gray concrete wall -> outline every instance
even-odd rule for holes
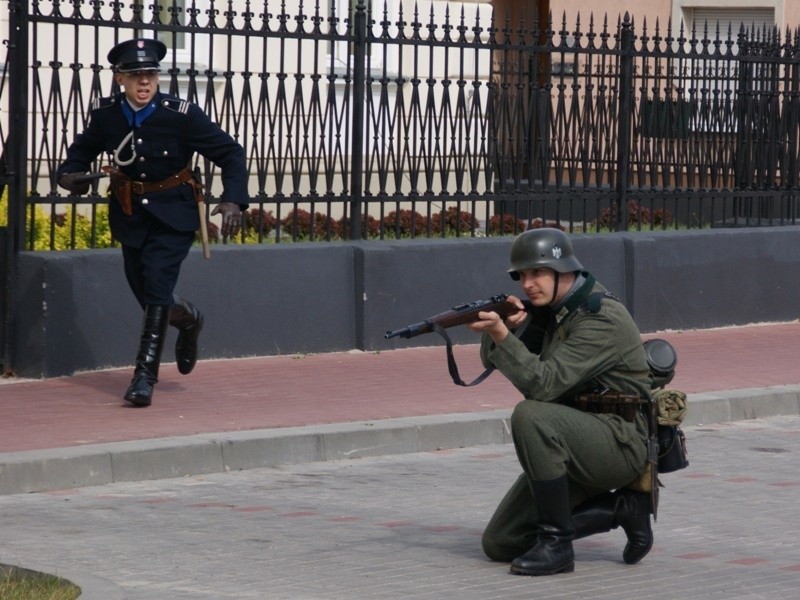
[[[213,247],[210,261],[194,248],[184,265],[177,291],[194,301],[206,314],[206,327],[201,338],[201,358],[223,358],[363,349],[374,351],[417,345],[442,344],[434,333],[409,340],[384,340],[383,332],[415,322],[460,303],[518,290],[506,273],[511,238],[494,238]],[[800,269],[800,226],[705,231],[580,235],[573,237],[577,255],[588,269],[624,300],[643,332],[796,320],[800,314],[800,282],[792,275]],[[24,377],[53,377],[83,370],[130,365],[135,355],[141,313],[126,285],[119,250],[21,253],[18,271],[15,323],[14,372]],[[463,327],[450,330],[455,343],[475,342],[475,336]],[[172,346],[175,333],[166,342]]]

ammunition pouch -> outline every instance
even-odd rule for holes
[[[640,411],[642,404],[639,395],[608,391],[603,393],[590,393],[580,394],[566,404],[584,412],[614,414],[629,422],[635,421],[637,415]]]

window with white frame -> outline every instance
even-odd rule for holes
[[[736,130],[737,119],[734,104],[741,64],[735,58],[739,53],[738,37],[742,28],[749,36],[759,39],[770,34],[776,22],[776,11],[783,0],[752,0],[740,6],[728,1],[723,3],[718,0],[683,0],[680,9],[680,16],[686,40],[695,39],[693,53],[698,53],[707,39],[709,56],[705,57],[696,56],[680,66],[684,103],[688,101],[690,113],[689,126],[691,130],[720,133],[729,133]]]
[[[168,49],[162,68],[166,65],[170,69],[174,63],[179,72],[177,79],[180,97],[188,98],[189,77],[186,71],[193,69],[202,74],[210,66],[211,58],[208,53],[210,47],[208,34],[202,33],[191,35],[181,31],[177,32],[159,31],[156,37],[165,43]],[[191,18],[186,9],[196,9],[198,13],[198,19],[207,18],[207,11],[209,7],[209,0],[159,0],[154,6],[159,12],[161,23],[168,24],[172,22],[175,17],[182,26],[188,24]],[[201,104],[204,102],[204,92],[202,86],[198,86],[198,98],[191,99]]]
[[[372,30],[374,35],[379,35],[382,27],[384,9],[389,14],[397,14],[398,9],[397,0],[362,0],[367,10],[368,28],[373,21]],[[352,29],[359,0],[334,0],[331,5],[339,22],[339,32],[344,31],[348,23]],[[334,71],[344,72],[348,66],[352,67],[350,56],[353,50],[352,46],[344,42],[333,42],[330,49],[331,64]],[[382,52],[372,52],[367,48],[367,67],[368,71],[379,72],[385,67],[384,63],[396,63],[397,59],[396,46],[390,46],[385,60]],[[391,36],[397,34],[397,26],[393,23],[389,28]]]

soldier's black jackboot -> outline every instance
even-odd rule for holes
[[[653,535],[651,527],[649,506],[650,502],[649,494],[625,489],[620,489],[613,493],[607,492],[589,499],[573,510],[573,521],[575,528],[575,539],[609,531],[621,526],[625,532],[628,539],[623,555],[624,563],[635,564],[647,555],[653,544]]]
[[[153,388],[158,379],[158,375],[164,341],[169,321],[168,318],[169,306],[155,305],[147,305],[145,309],[138,354],[136,360],[132,381],[124,396],[125,400],[136,406],[148,406],[152,403]]]
[[[574,537],[574,529],[569,499],[568,485],[566,475],[553,480],[531,482],[531,487],[536,503],[540,519],[536,526],[537,542],[529,551],[512,561],[510,571],[515,574],[535,576],[574,572],[574,554],[572,544]]]
[[[169,324],[176,327],[179,331],[175,347],[175,353],[177,366],[180,373],[186,375],[192,371],[197,361],[198,355],[198,339],[204,323],[204,317],[197,308],[187,300],[174,295],[174,302],[170,309]]]

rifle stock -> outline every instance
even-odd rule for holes
[[[433,316],[420,322],[412,324],[397,330],[386,332],[384,338],[389,339],[396,337],[412,338],[422,334],[432,332],[437,324],[445,329],[452,327],[477,321],[479,312],[497,312],[503,319],[518,311],[517,306],[508,301],[508,294],[499,294],[488,299],[470,302],[455,306],[451,309]]]

